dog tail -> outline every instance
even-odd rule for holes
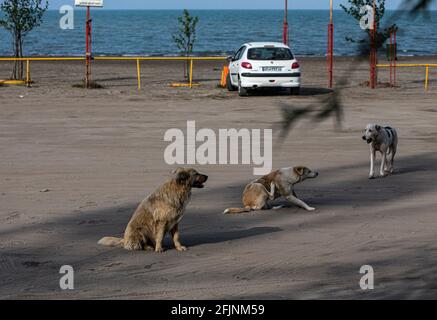
[[[247,212],[249,212],[253,210],[249,207],[244,207],[246,208],[228,208],[222,213],[227,214],[237,214]]]
[[[120,238],[112,237],[104,237],[98,241],[98,244],[106,246],[115,247],[123,247],[124,245],[124,239]]]

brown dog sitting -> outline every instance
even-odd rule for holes
[[[180,168],[174,171],[175,176],[142,201],[136,210],[126,228],[123,239],[111,237],[104,237],[98,243],[105,246],[122,247],[128,250],[153,250],[157,252],[163,252],[162,242],[166,233],[170,230],[175,248],[179,251],[184,251],[187,249],[180,243],[179,236],[178,225],[182,218],[186,207],[190,199],[192,188],[203,188],[208,176],[199,173],[193,169],[188,169]]]

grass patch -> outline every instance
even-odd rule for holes
[[[89,87],[91,89],[103,89],[104,87],[104,86],[100,84],[95,81],[91,81]],[[76,88],[80,88],[84,89],[86,88],[85,81],[80,82],[82,83],[75,84],[71,87]]]

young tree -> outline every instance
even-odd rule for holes
[[[6,29],[13,36],[14,54],[16,58],[23,58],[23,45],[24,39],[29,32],[41,25],[43,16],[48,8],[48,4],[47,0],[45,1],[45,5],[42,5],[42,0],[4,0],[0,6],[3,16],[0,20],[0,26]],[[23,61],[16,61],[12,73],[12,79],[19,80],[23,80]]]
[[[390,37],[390,32],[398,29],[398,27],[394,24],[386,28],[380,29],[380,23],[382,19],[385,14],[385,0],[376,0],[375,11],[375,16],[376,30],[375,35],[376,47],[380,48],[385,41]],[[360,10],[366,6],[373,7],[373,0],[348,0],[349,4],[349,8],[341,4],[340,5],[342,9],[356,20],[360,22],[363,17],[363,15]],[[352,42],[364,43],[367,42],[366,39],[356,40],[347,36],[345,40]],[[371,30],[369,29],[364,30],[370,38]]]
[[[192,17],[189,12],[186,8],[183,12],[183,16],[178,18],[178,23],[179,25],[177,33],[173,35],[173,40],[178,48],[181,52],[181,54],[187,57],[193,52],[193,48],[195,43],[197,39],[196,34],[196,28],[199,21],[199,17]],[[184,74],[187,79],[189,76],[188,60],[185,65],[186,66]]]

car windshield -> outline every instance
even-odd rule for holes
[[[293,60],[293,55],[289,48],[285,48],[263,47],[261,48],[253,48],[249,49],[248,54],[248,59],[251,60]]]

